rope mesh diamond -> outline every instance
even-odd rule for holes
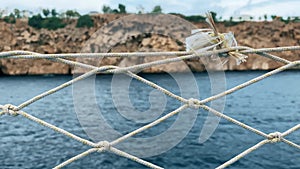
[[[15,116],[20,115],[32,121],[49,128],[68,137],[91,147],[87,150],[54,167],[56,169],[61,168],[94,152],[102,153],[105,152],[110,152],[129,159],[146,166],[157,169],[163,168],[130,154],[116,148],[115,145],[120,144],[125,140],[158,124],[188,108],[197,109],[203,109],[211,113],[245,129],[262,136],[262,141],[247,149],[218,167],[218,169],[227,167],[265,144],[282,142],[300,150],[300,145],[286,139],[286,136],[300,129],[300,124],[293,127],[282,133],[275,131],[272,133],[266,133],[215,110],[205,104],[225,96],[242,89],[243,88],[258,82],[268,77],[283,71],[300,65],[300,60],[296,61],[290,61],[266,52],[280,52],[296,50],[300,50],[300,46],[254,49],[242,46],[231,47],[210,51],[205,51],[196,54],[192,52],[160,52],[138,53],[88,53],[66,54],[42,54],[25,51],[13,51],[0,53],[0,59],[10,58],[21,59],[38,59],[42,58],[61,63],[73,66],[78,66],[89,70],[88,72],[41,94],[30,99],[17,106],[10,104],[0,105],[0,115],[10,115]],[[98,142],[93,142],[75,135],[67,131],[40,119],[26,112],[22,111],[23,108],[41,99],[75,83],[98,73],[122,73],[138,80],[181,102],[181,106],[164,116],[113,141],[109,142],[105,140]],[[284,66],[278,68],[230,89],[202,100],[191,98],[184,98],[171,92],[168,90],[132,72],[143,70],[150,67],[193,58],[206,57],[215,54],[226,54],[237,51],[242,54],[247,54],[254,53],[263,57],[267,57],[284,64]],[[72,61],[71,58],[86,57],[121,57],[144,56],[175,56],[177,57],[159,60],[126,67],[110,66],[112,65],[97,67],[83,63]]]

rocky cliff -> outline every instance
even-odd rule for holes
[[[168,18],[152,16],[140,19],[138,15],[130,16],[122,20],[123,15],[102,14],[104,15],[93,16],[95,26],[91,28],[75,28],[76,20],[67,20],[68,24],[65,28],[56,30],[36,29],[27,25],[27,20],[23,19],[17,20],[16,24],[10,24],[0,21],[0,51],[23,50],[32,51],[40,53],[67,53],[90,52],[124,52],[147,51],[172,51],[185,50],[184,42],[184,38],[189,35],[191,29],[208,27],[206,23],[190,23],[174,16]],[[230,31],[234,33],[239,45],[257,48],[299,45],[300,39],[300,23],[290,23],[286,24],[278,20],[273,22],[246,22],[240,23],[234,26],[226,26],[222,23],[218,23],[217,26],[220,32],[226,32]],[[23,74],[69,74],[75,71],[69,66],[41,59],[37,60],[11,59],[0,59],[0,74],[16,75]],[[237,66],[234,59],[230,59],[224,66],[223,70],[264,70],[273,69],[282,65],[271,60],[254,55],[250,55],[246,63]],[[202,71],[206,68],[213,67],[214,64],[204,65],[200,59],[186,60],[184,65],[175,63],[168,65],[159,66],[148,69],[144,72],[182,71],[186,71],[190,69],[194,71]],[[127,66],[163,58],[164,57],[113,58],[104,58],[99,62],[88,60],[81,61],[92,63],[97,66],[108,64],[122,66]],[[300,52],[294,52],[275,53],[282,57],[291,60],[300,60]]]

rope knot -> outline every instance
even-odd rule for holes
[[[0,108],[2,108],[2,111],[0,112],[0,116],[5,114],[13,116],[17,116],[18,115],[17,111],[17,107],[11,104],[7,104],[1,107]]]
[[[267,136],[269,136],[269,140],[271,140],[271,143],[275,143],[283,141],[282,140],[282,134],[279,132],[273,132],[275,133],[271,133]]]
[[[197,99],[191,98],[188,100],[188,105],[190,108],[194,108],[195,109],[199,108],[199,103]]]
[[[100,143],[99,141],[98,147],[99,145],[98,149],[99,148],[98,152],[102,152],[110,150],[111,145],[110,142],[106,141],[101,141]]]

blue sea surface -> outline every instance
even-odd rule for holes
[[[282,72],[261,81],[227,96],[223,113],[248,125],[269,134],[276,131],[283,132],[298,124],[300,120],[300,70]],[[5,115],[0,117],[0,169],[37,169],[52,168],[74,156],[85,151],[91,147],[82,144],[52,130],[29,120],[21,116],[14,117]],[[263,137],[258,135],[232,123],[222,119],[211,137],[205,143],[199,143],[199,135],[209,112],[200,110],[192,129],[174,148],[156,156],[143,158],[145,160],[165,168],[182,169],[215,168],[264,139]],[[81,126],[74,108],[72,87],[69,87],[35,102],[22,110],[45,121],[86,139],[90,139]],[[72,79],[72,76],[4,76],[0,77],[0,105],[9,104],[18,105],[37,95]],[[272,168],[300,169],[300,150],[281,142],[273,144],[267,144],[256,150],[227,168],[257,169]],[[120,133],[125,134],[148,123],[136,123],[120,115],[114,104],[111,88],[112,75],[98,75],[95,84],[96,97],[99,108],[109,123]],[[65,167],[70,169],[79,168],[97,169],[146,168],[142,165],[111,153],[93,153]],[[140,111],[144,111],[150,108],[149,98],[152,88],[143,83],[133,80],[125,90],[129,90],[129,98],[135,108]],[[168,74],[140,74],[145,78],[179,95],[182,87]],[[243,72],[226,72],[226,85],[228,89],[265,73],[264,71],[247,71]],[[200,100],[211,96],[211,83],[207,73],[193,73],[198,86],[198,91],[189,92],[200,92]],[[134,137],[151,137],[159,134],[172,125],[176,119],[177,115],[163,123]],[[173,98],[167,97],[164,114],[176,109],[182,104]],[[300,130],[285,137],[290,140],[300,145]]]

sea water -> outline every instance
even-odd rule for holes
[[[270,77],[248,87],[226,96],[223,113],[268,134],[276,131],[283,132],[298,124],[300,120],[300,71],[286,71]],[[34,169],[51,168],[91,148],[22,117],[0,116],[0,169],[17,169],[21,168]],[[206,111],[200,110],[191,129],[181,141],[174,147],[155,156],[143,158],[148,161],[165,168],[179,169],[214,168],[222,164],[228,160],[264,139],[264,138],[227,121],[222,118],[215,130],[208,140],[203,143],[199,143],[199,135],[203,127],[208,114]],[[23,109],[28,113],[86,139],[90,139],[79,121],[74,104],[74,94],[71,86],[36,102]],[[3,105],[8,103],[17,105],[37,95],[72,79],[72,76],[1,76],[0,81],[0,104]],[[284,143],[267,144],[233,164],[230,168],[246,168],[250,169],[275,168],[300,168],[300,151]],[[112,96],[112,84],[113,75],[99,75],[94,79],[95,85],[95,96],[98,108],[110,126],[121,134],[125,134],[148,123],[136,122],[119,113],[115,101],[116,96]],[[65,167],[68,168],[104,168],[147,168],[123,157],[108,153],[93,153]],[[150,96],[153,89],[133,79],[128,86],[120,86],[119,92],[128,91],[128,98],[135,109],[139,112],[145,111],[151,107],[151,100]],[[141,74],[141,76],[179,95],[183,87],[188,88],[189,84],[182,86],[170,74]],[[226,89],[228,89],[267,72],[262,71],[248,71],[244,72],[225,72]],[[211,95],[211,80],[207,73],[194,73],[193,77],[197,83],[197,91],[189,91],[193,93],[200,93],[199,98],[203,99]],[[163,123],[134,137],[152,137],[160,134],[176,121],[177,115]],[[181,102],[166,96],[164,111],[161,116],[179,107]],[[300,144],[300,130],[285,137],[291,141]],[[178,76],[185,76],[185,74],[178,74]],[[119,79],[114,79],[115,84]],[[173,133],[175,139],[176,133]]]

